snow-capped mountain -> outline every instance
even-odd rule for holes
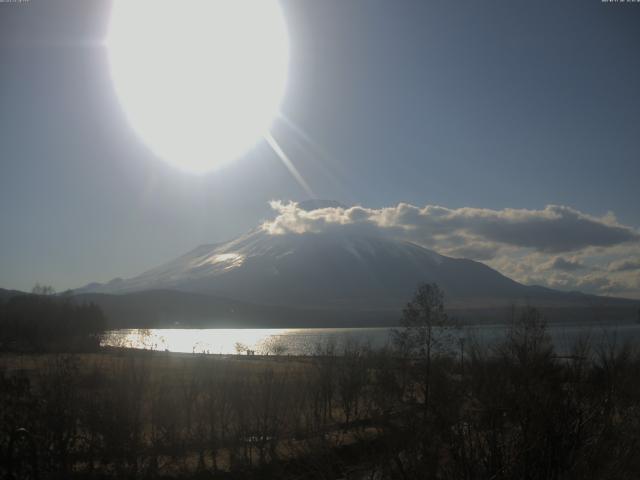
[[[505,321],[509,317],[512,305],[530,304],[542,308],[547,318],[553,321],[574,321],[633,318],[638,305],[633,301],[558,291],[537,286],[525,286],[478,262],[447,257],[412,243],[383,235],[376,231],[345,229],[331,229],[322,233],[276,234],[270,229],[259,227],[229,242],[201,246],[165,264],[129,279],[116,279],[104,284],[93,283],[75,291],[80,300],[95,302],[103,308],[113,325],[121,327],[166,325],[273,327],[396,325],[403,307],[421,282],[436,282],[444,289],[447,307],[455,311],[455,316],[471,322]],[[340,207],[338,202],[315,200],[297,205],[309,211],[321,208]]]
[[[538,287],[523,286],[481,263],[469,260],[449,258],[412,243],[382,236],[353,233],[335,233],[271,235],[260,227],[227,243],[200,246],[178,258],[130,279],[117,279],[105,284],[90,284],[77,292],[118,294],[154,290],[170,290],[219,296],[255,304],[322,309],[399,309],[410,297],[420,282],[436,282],[445,290],[448,305],[462,307],[489,307],[528,302],[570,302],[572,295]]]

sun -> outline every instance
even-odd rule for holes
[[[130,124],[155,154],[178,168],[194,172],[205,172],[242,155],[266,134],[279,109],[286,85],[289,56],[289,44],[285,21],[279,4],[274,0],[114,0],[106,42],[111,74],[116,92]]]

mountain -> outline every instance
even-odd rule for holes
[[[0,302],[3,302],[8,300],[13,297],[21,295],[26,295],[27,293],[21,291],[4,289],[0,288]]]
[[[348,235],[331,233],[296,235],[272,235],[259,228],[228,243],[201,246],[174,260],[130,279],[117,279],[103,285],[91,285],[82,290],[104,293],[128,293],[149,290],[172,290],[221,296],[264,305],[282,305],[312,308],[396,308],[405,303],[419,282],[438,282],[452,299],[465,304],[483,302],[493,298],[514,298],[526,296],[529,289],[509,279],[483,264],[469,260],[449,258],[411,243],[373,235]]]
[[[231,322],[254,323],[261,318],[270,326],[280,323],[290,325],[298,321],[298,326],[325,325],[328,319],[351,318],[359,325],[368,318],[375,324],[394,322],[420,282],[436,282],[444,289],[448,306],[465,316],[495,318],[497,310],[504,312],[511,304],[530,304],[561,314],[562,318],[583,318],[586,310],[603,312],[605,308],[611,318],[611,309],[623,309],[630,318],[637,302],[558,291],[542,287],[521,285],[478,261],[446,257],[412,243],[378,235],[349,232],[273,235],[259,228],[228,242],[201,246],[178,258],[130,279],[117,279],[105,284],[92,284],[76,291],[77,294],[107,294],[96,302],[105,308],[106,299],[114,295],[129,295],[128,300],[112,299],[108,302],[132,305],[132,298],[138,298],[146,292],[154,297],[138,303],[139,308],[156,308],[156,318],[182,317],[221,318],[233,308],[235,315],[225,317]],[[173,292],[173,304],[165,292]]]

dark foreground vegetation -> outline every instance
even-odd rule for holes
[[[319,346],[316,356],[301,358],[192,355],[116,350],[79,354],[5,354],[0,357],[0,478],[34,478],[36,468],[40,478],[137,478],[430,479],[640,479],[640,355],[630,347],[603,340],[578,344],[571,356],[556,356],[539,313],[530,308],[516,314],[503,343],[483,348],[471,340],[450,344],[446,333],[450,323],[443,309],[441,292],[434,286],[423,286],[406,309],[393,346],[377,351],[355,344]]]

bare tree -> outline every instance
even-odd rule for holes
[[[37,295],[46,296],[55,295],[56,291],[55,290],[52,286],[46,285],[41,285],[40,283],[36,283],[32,289],[32,294]]]
[[[445,312],[444,303],[444,294],[438,285],[425,283],[418,287],[412,299],[405,308],[401,320],[402,329],[393,331],[394,341],[403,356],[418,357],[423,365],[422,373],[423,401],[425,412],[428,410],[431,390],[431,369],[434,355],[442,349],[450,335],[450,329],[454,325]]]

